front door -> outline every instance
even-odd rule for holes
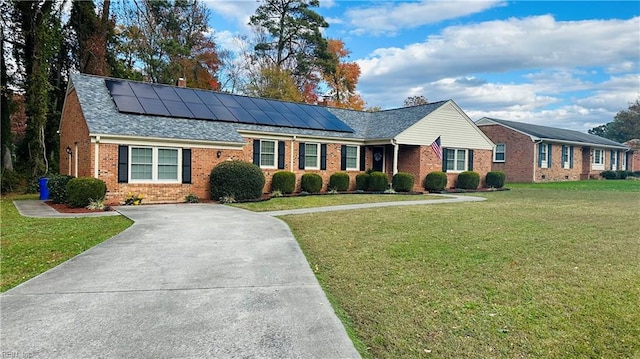
[[[375,171],[384,172],[384,147],[373,147],[373,170]]]

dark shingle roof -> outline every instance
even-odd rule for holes
[[[237,132],[243,130],[270,133],[353,139],[391,139],[399,134],[447,102],[443,101],[418,106],[373,112],[368,112],[331,108],[327,109],[355,131],[353,132],[342,132],[236,123],[217,121],[209,121],[148,115],[129,114],[119,112],[114,103],[105,84],[105,77],[80,74],[71,74],[71,82],[75,89],[91,134],[144,137],[236,143],[244,143],[243,137]]]
[[[521,132],[533,137],[544,140],[553,140],[561,142],[567,142],[582,143],[586,145],[596,145],[624,149],[628,148],[622,144],[602,137],[573,130],[564,129],[518,122],[485,117],[476,122],[480,126],[485,125],[489,125],[493,123],[505,126]]]

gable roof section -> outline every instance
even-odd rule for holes
[[[602,137],[572,130],[529,124],[520,122],[497,119],[493,118],[483,117],[475,123],[479,126],[494,125],[500,125],[529,136],[534,140],[543,140],[570,143],[574,143],[588,146],[614,148],[624,150],[629,149],[622,144]]]

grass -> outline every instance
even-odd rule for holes
[[[433,195],[426,196],[422,195],[384,194],[337,194],[335,195],[315,195],[288,197],[279,197],[273,198],[267,201],[259,202],[235,203],[233,206],[246,209],[257,212],[284,210],[318,207],[339,205],[356,204],[379,202],[406,201],[443,198]]]
[[[640,181],[586,181],[580,182],[534,185],[514,185],[512,191],[476,194],[488,198],[486,202],[399,207],[285,216],[313,269],[362,355],[368,358],[467,358],[471,357],[516,358],[640,357],[640,237]]]
[[[4,292],[29,279],[34,277],[107,239],[129,227],[132,222],[124,217],[118,216],[83,218],[64,218],[60,219],[28,218],[20,215],[12,202],[15,199],[37,199],[37,196],[3,197],[0,201],[0,210],[2,214],[2,231],[0,243],[1,250],[0,255],[1,264],[0,273],[0,291]]]

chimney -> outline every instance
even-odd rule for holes
[[[183,78],[178,78],[177,82],[177,86],[180,87],[184,88],[188,87],[186,85],[186,80]]]

